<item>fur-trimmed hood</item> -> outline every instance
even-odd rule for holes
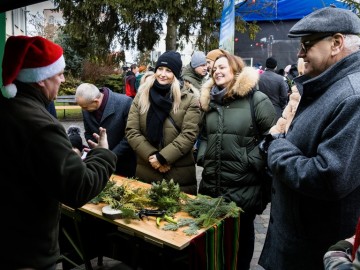
[[[227,91],[231,91],[240,97],[244,97],[255,87],[258,82],[260,74],[252,67],[244,67],[241,73],[237,76],[236,81],[232,88]],[[200,102],[202,110],[207,111],[209,110],[210,96],[210,92],[215,84],[214,80],[211,78],[202,86],[201,91]]]

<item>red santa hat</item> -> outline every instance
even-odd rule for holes
[[[12,36],[7,39],[5,47],[2,65],[2,72],[3,86],[1,89],[2,95],[7,98],[11,98],[15,97],[17,90],[16,86],[12,83],[16,80],[26,83],[38,82],[51,77],[63,71],[65,67],[65,63],[63,55],[63,49],[58,45],[46,39],[39,36],[32,37],[24,36]]]

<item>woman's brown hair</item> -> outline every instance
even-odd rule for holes
[[[233,90],[233,87],[239,74],[241,73],[243,69],[246,65],[244,61],[243,61],[241,57],[231,54],[225,50],[220,49],[222,53],[222,55],[220,55],[215,59],[214,64],[219,59],[223,57],[225,57],[228,61],[231,70],[234,75],[233,79],[226,87],[227,90],[225,96],[224,94],[224,98],[233,98],[237,92]],[[214,72],[214,68],[211,72],[211,76],[213,77]]]

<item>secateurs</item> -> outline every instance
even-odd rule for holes
[[[140,219],[143,219],[145,217],[152,216],[156,217],[156,225],[159,226],[160,226],[160,221],[164,219],[165,220],[168,222],[176,224],[177,222],[171,217],[167,215],[165,210],[155,210],[143,209],[139,211],[138,215]]]

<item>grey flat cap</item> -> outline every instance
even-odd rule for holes
[[[326,7],[315,11],[306,16],[295,24],[290,30],[287,37],[294,38],[301,37],[313,34],[320,33],[332,33],[355,34],[360,34],[360,20],[358,16],[350,10],[339,8],[330,7]]]

